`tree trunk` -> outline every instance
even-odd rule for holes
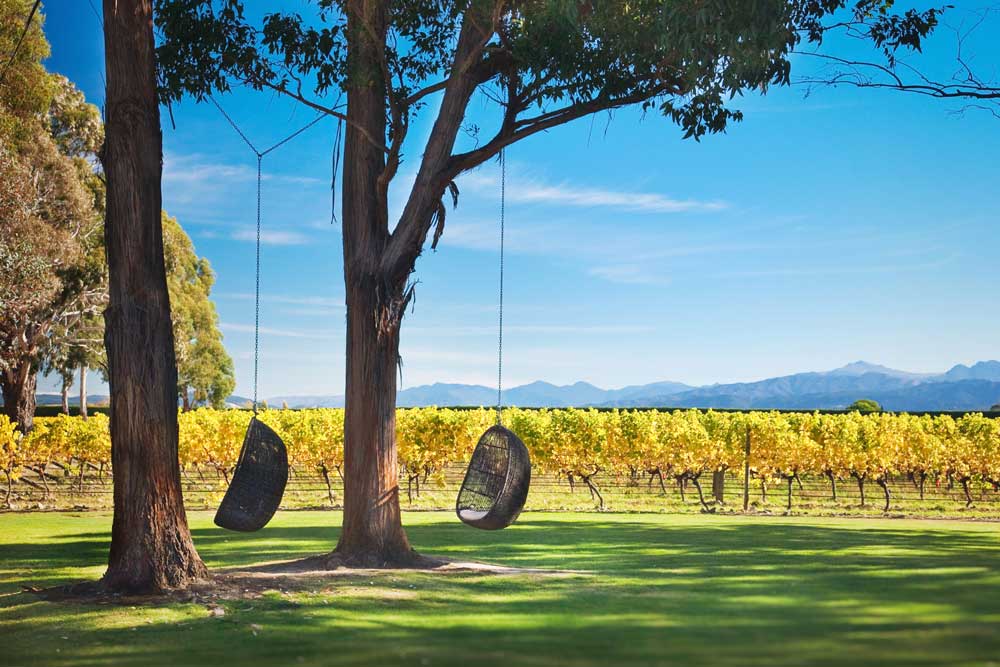
[[[396,375],[398,360],[399,320],[386,312],[380,301],[374,281],[354,285],[348,277],[347,292],[347,374],[345,404],[345,475],[343,532],[334,554],[337,559],[346,564],[371,567],[388,567],[412,563],[415,557],[401,524],[395,431]]]
[[[667,495],[667,491],[665,485],[663,474],[660,469],[656,469],[655,474],[658,480],[662,495]]]
[[[961,480],[961,484],[966,500],[966,507],[971,507],[973,504],[973,499],[971,494],[969,482],[971,478],[963,476]]]
[[[713,471],[712,484],[712,494],[715,499],[720,505],[724,503],[725,474],[724,470]]]
[[[182,401],[182,412],[189,412],[191,409],[191,405],[189,393],[187,387],[182,387],[181,399]]]
[[[891,497],[887,479],[884,475],[876,479],[878,485],[882,488],[884,495],[885,502],[883,512],[888,512],[890,508]]]
[[[599,503],[599,509],[603,511],[605,508],[605,503],[603,497],[599,489],[592,480],[593,474],[589,475],[581,475],[581,477],[586,484],[590,492],[592,500],[597,499]]]
[[[18,431],[25,435],[33,428],[33,421],[36,404],[36,391],[37,377],[33,363],[29,360],[22,360],[19,364],[4,371],[0,377],[0,387],[4,401],[4,412],[12,422],[16,422]]]
[[[65,376],[62,381],[61,390],[61,410],[62,414],[69,415],[69,394],[70,384]]]
[[[86,364],[82,364],[79,371],[80,377],[79,383],[80,385],[80,399],[79,414],[83,419],[87,419],[88,415],[87,404],[87,385],[86,380],[87,368]]]
[[[321,473],[326,485],[328,496],[328,500],[331,505],[333,505],[335,501],[328,469],[324,463],[320,468]]]
[[[401,522],[395,430],[396,394],[400,323],[410,295],[405,286],[413,263],[403,272],[382,264],[389,240],[387,190],[379,184],[387,167],[383,147],[386,125],[384,81],[380,64],[385,45],[387,3],[367,0],[348,13],[347,37],[349,80],[344,155],[343,196],[343,226],[344,272],[347,314],[344,449],[343,533],[329,563],[379,567],[409,565],[420,559],[411,548]]]
[[[709,511],[709,507],[706,502],[704,496],[702,487],[699,480],[700,474],[698,475],[692,475],[690,478],[692,482],[696,488],[699,498],[700,503],[704,511]]]
[[[750,469],[751,437],[750,428],[748,427],[745,435],[744,458],[744,466],[743,511],[747,513],[749,506],[749,491]]]
[[[154,592],[181,587],[208,573],[194,547],[184,512],[178,460],[177,375],[164,263],[161,218],[161,170],[162,144],[156,88],[151,0],[104,0],[106,71],[106,137],[102,155],[107,181],[106,248],[109,271],[109,303],[105,316],[111,407],[110,425],[114,476],[114,512],[108,568],[102,581],[111,591]]]

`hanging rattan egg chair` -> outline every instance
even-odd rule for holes
[[[288,479],[288,460],[285,445],[277,434],[254,416],[248,428],[232,480],[214,519],[217,526],[234,531],[251,532],[258,530],[268,523],[278,508]]]
[[[457,499],[456,510],[458,518],[468,525],[485,530],[498,530],[507,527],[517,519],[525,504],[529,488],[531,473],[531,464],[527,448],[513,432],[498,424],[488,429],[479,440],[474,451]]]

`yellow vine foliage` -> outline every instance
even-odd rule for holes
[[[798,475],[856,476],[877,480],[898,474],[917,476],[947,475],[960,480],[978,479],[992,483],[1000,483],[1000,420],[973,413],[962,417],[848,413],[840,414],[756,412],[739,413],[687,410],[667,412],[634,410],[554,409],[534,410],[511,408],[504,411],[503,420],[528,446],[536,470],[565,476],[588,477],[598,473],[635,475],[654,472],[686,478],[742,466],[747,432],[751,441],[750,469],[763,478],[791,478]],[[110,463],[109,419],[99,412],[86,420],[63,415],[36,419],[33,432],[22,438],[8,419],[0,415],[0,466],[15,480],[25,466],[40,468],[55,462],[68,468]],[[493,410],[414,408],[397,411],[396,430],[401,474],[422,479],[440,474],[447,465],[467,462],[480,434],[497,420]],[[262,410],[257,417],[274,429],[287,445],[291,465],[297,469],[343,472],[343,409]],[[208,466],[228,475],[235,464],[252,414],[238,410],[197,409],[179,414],[179,461],[182,467]]]

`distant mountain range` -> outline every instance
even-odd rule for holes
[[[1000,361],[982,361],[971,366],[957,365],[946,372],[934,374],[908,372],[862,361],[858,361],[830,371],[801,373],[746,383],[716,384],[698,387],[669,381],[606,390],[583,381],[563,386],[540,381],[504,390],[504,405],[536,407],[688,407],[746,409],[842,409],[861,398],[875,399],[886,409],[896,411],[987,410],[1000,402]],[[490,406],[496,402],[496,389],[481,385],[437,383],[400,390],[396,399],[400,407],[436,406]],[[290,395],[270,397],[265,400],[270,407],[343,407],[343,395]],[[38,394],[38,404],[59,404],[59,396],[53,394]],[[233,406],[245,406],[251,399],[234,395],[226,402]],[[91,395],[87,401],[97,404],[107,400],[106,396]]]
[[[504,390],[504,404],[537,407],[685,407],[809,409],[842,409],[861,398],[872,398],[889,410],[988,410],[1000,401],[1000,361],[983,361],[970,366],[958,365],[943,373],[933,374],[908,372],[862,361],[858,361],[830,371],[801,373],[747,383],[717,384],[699,387],[668,381],[606,390],[583,381],[563,386],[540,381]],[[489,406],[496,402],[496,390],[482,385],[437,383],[400,390],[396,404],[407,407],[428,406]],[[286,403],[290,407],[341,407],[344,396],[332,396],[281,396],[267,399],[272,408]]]

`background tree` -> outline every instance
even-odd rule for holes
[[[156,82],[151,0],[107,0],[103,1],[107,92],[105,139],[102,158],[107,180],[105,236],[109,274],[109,304],[105,314],[111,405],[111,455],[114,472],[114,514],[108,567],[102,582],[114,591],[155,591],[183,586],[207,572],[193,545],[183,505],[178,454],[177,377],[164,258],[161,195],[162,142]]]
[[[70,129],[61,137],[50,134],[64,109],[53,102],[53,93],[71,87],[64,78],[48,76],[37,62],[28,62],[22,69],[31,72],[34,89],[0,88],[0,249],[0,264],[4,269],[0,278],[0,377],[6,413],[24,433],[31,429],[34,416],[36,376],[55,330],[70,327],[98,310],[104,294],[100,255],[99,216],[94,207],[94,193],[88,190],[88,178],[94,174],[84,159],[63,153],[64,140],[87,141]],[[39,61],[47,49],[39,31],[29,52]],[[81,117],[97,117],[97,109],[82,102],[72,110]],[[29,78],[8,73],[18,81]]]
[[[882,412],[882,407],[877,401],[870,399],[858,399],[848,407],[846,411],[856,411],[864,413],[878,412]]]
[[[185,410],[190,408],[191,392],[196,403],[206,403],[218,408],[224,407],[225,401],[235,388],[234,364],[222,344],[222,335],[218,327],[218,314],[209,296],[216,277],[207,259],[198,256],[191,240],[177,221],[164,213],[162,217],[165,262],[178,373],[178,394]]]
[[[94,208],[102,222],[105,210],[106,190],[98,156],[104,137],[103,123],[96,107],[87,103],[83,94],[65,77],[54,75],[55,89],[50,107],[49,120],[50,132],[63,154],[72,159],[81,180],[91,195]],[[103,345],[103,322],[96,308],[56,328],[50,338],[47,357],[61,364],[59,374],[64,378],[63,395],[66,404],[65,380],[67,372],[76,371],[78,378],[80,415],[87,418],[87,374],[89,369],[99,368],[106,381],[106,357]],[[104,248],[103,223],[95,227],[88,240],[85,260],[96,287],[94,300],[106,303],[107,269]],[[52,366],[48,359],[46,366]]]
[[[20,0],[0,0],[0,50],[12,56],[5,59],[0,97],[0,264],[0,379],[6,413],[25,433],[32,427],[35,404],[36,373],[50,348],[54,337],[96,312],[103,297],[99,221],[95,205],[102,191],[92,160],[101,139],[99,113],[66,78],[49,74],[41,64],[49,49],[41,28],[43,17],[39,12],[25,28],[32,3]]]
[[[282,94],[346,122],[343,185],[343,238],[347,313],[344,524],[334,561],[378,566],[412,561],[414,556],[400,522],[395,433],[396,374],[401,318],[414,293],[409,278],[429,236],[434,248],[444,231],[447,199],[458,204],[457,176],[491,159],[512,143],[574,120],[631,105],[660,112],[679,125],[687,138],[721,131],[741,114],[727,105],[731,97],[789,82],[790,53],[804,39],[819,40],[827,15],[846,6],[846,0],[657,0],[586,2],[575,0],[473,0],[378,2],[374,0],[316,0],[309,20],[293,12],[273,12],[251,25],[240,0],[157,0],[162,41],[158,50],[161,90],[167,100],[190,94],[200,99],[238,84]],[[404,156],[404,146],[417,156],[416,176],[399,219],[389,222],[388,192]],[[460,139],[470,101],[494,110],[493,127],[480,137]],[[432,130],[422,146],[406,142],[411,120],[423,109],[435,114]],[[935,17],[927,12],[900,17],[884,14],[875,18],[909,33]],[[865,17],[887,0],[854,2],[851,15]],[[346,108],[335,104],[345,94]]]

